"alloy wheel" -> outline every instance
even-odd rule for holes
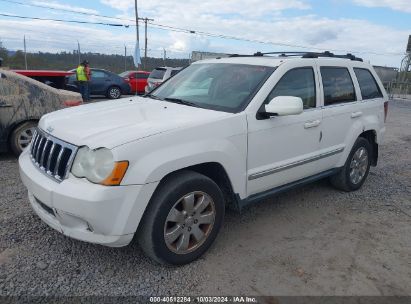
[[[368,167],[368,154],[367,150],[363,147],[361,147],[357,149],[357,150],[354,154],[351,161],[350,166],[350,172],[349,174],[350,180],[353,184],[357,184],[361,182],[365,175],[367,171]]]
[[[110,97],[114,99],[116,99],[120,97],[121,93],[119,89],[117,88],[111,88],[109,92]]]
[[[211,231],[214,225],[216,212],[214,202],[210,195],[200,191],[195,191],[185,195],[176,202],[171,209],[166,219],[164,227],[164,236],[165,242],[168,248],[175,253],[180,254],[186,254],[195,250],[205,242]]]
[[[33,127],[31,128],[23,129],[18,135],[17,142],[20,149],[23,150],[28,146],[31,141],[35,131],[35,128]]]

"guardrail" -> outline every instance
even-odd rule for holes
[[[411,99],[411,82],[390,82],[387,87],[386,89],[390,99],[398,98],[405,99]]]

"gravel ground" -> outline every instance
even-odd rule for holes
[[[229,295],[241,294],[260,295],[411,295],[411,154],[410,150],[411,134],[411,101],[395,101],[390,103],[386,140],[381,149],[379,166],[371,169],[368,179],[361,190],[353,193],[345,193],[332,189],[325,180],[281,195],[270,201],[263,202],[247,209],[240,214],[228,210],[223,229],[212,249],[200,260],[183,267],[166,267],[157,265],[146,258],[135,243],[125,248],[111,248],[85,243],[68,238],[51,229],[38,218],[29,207],[25,189],[19,179],[16,159],[8,155],[0,155],[0,295],[180,295],[184,294]]]

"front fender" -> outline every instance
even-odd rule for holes
[[[122,182],[123,185],[136,184],[144,184],[158,182],[170,173],[195,165],[212,162],[220,164],[226,171],[235,192],[240,194],[242,198],[246,192],[246,163],[247,143],[246,122],[241,119],[235,119],[233,120],[216,122],[209,126],[201,126],[190,129],[163,133],[121,146],[115,148],[113,151],[124,159],[128,159],[130,163],[127,173]],[[237,134],[233,134],[234,129]]]

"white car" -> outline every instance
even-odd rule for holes
[[[165,81],[171,77],[177,74],[182,68],[180,67],[158,67],[153,70],[150,74],[147,80],[147,84],[145,88],[145,93],[149,93],[150,92],[156,88]]]
[[[195,260],[207,250],[215,239],[223,221],[225,207],[230,205],[239,209],[290,188],[328,177],[337,188],[347,191],[357,190],[363,185],[371,165],[377,165],[378,147],[383,139],[389,98],[372,67],[354,57],[334,58],[327,54],[310,54],[301,57],[241,56],[195,62],[146,97],[135,97],[86,105],[62,110],[43,116],[33,141],[19,158],[21,178],[28,191],[31,206],[41,219],[59,232],[76,239],[109,246],[126,246],[134,237],[148,255],[160,263],[183,264]]]

